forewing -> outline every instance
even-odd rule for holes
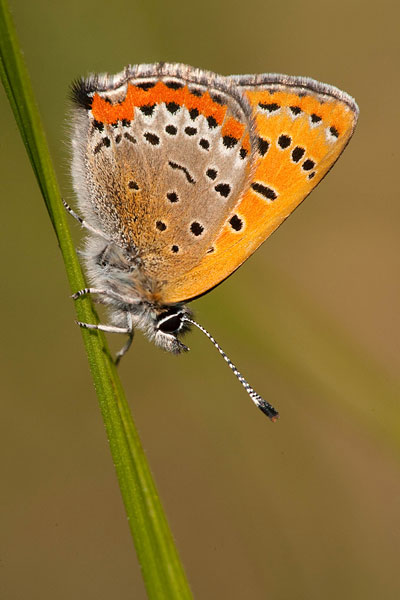
[[[234,82],[214,74],[181,65],[158,64],[133,67],[116,76],[93,76],[76,84],[74,90],[75,102],[74,173],[81,209],[90,223],[102,230],[107,237],[139,260],[143,274],[153,282],[155,290],[169,289],[173,294],[174,282],[199,264],[220,232],[228,216],[249,184],[254,160],[254,122],[250,102],[238,90]]]
[[[347,144],[354,130],[358,115],[358,107],[351,97],[335,88],[310,79],[280,75],[261,75],[257,76],[235,76],[230,78],[251,104],[256,124],[256,135],[252,140],[256,154],[253,175],[243,194],[239,198],[212,245],[212,251],[206,254],[197,266],[168,284],[161,290],[164,302],[176,302],[190,299],[202,294],[214,287],[238,268],[302,201],[321,180],[333,165]]]

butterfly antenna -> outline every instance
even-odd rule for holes
[[[267,402],[258,394],[255,391],[248,383],[241,374],[210,333],[203,327],[195,321],[185,316],[184,321],[188,322],[195,326],[204,333],[220,353],[253,401],[258,408],[271,419],[274,423],[280,415],[273,406]]]

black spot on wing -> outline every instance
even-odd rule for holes
[[[170,102],[165,104],[167,109],[171,114],[175,114],[180,108],[179,104],[178,104],[174,102]]]
[[[165,81],[164,84],[170,89],[172,89],[177,90],[182,88],[183,87],[184,87],[183,83],[176,81],[170,80],[172,81]]]
[[[298,106],[290,106],[289,108],[293,115],[297,116],[298,115],[302,112],[301,108]]]
[[[165,127],[165,131],[170,135],[176,135],[178,130],[176,129],[178,128],[173,125],[170,124]]]
[[[156,134],[149,132],[145,132],[143,135],[147,142],[154,146],[156,146],[160,144],[160,139]]]
[[[229,221],[230,224],[233,230],[234,229],[235,231],[239,231],[242,229],[243,225],[243,221],[235,214],[236,215],[233,215]]]
[[[149,82],[144,82],[138,83],[137,82],[136,87],[145,91],[147,91],[155,86],[155,82],[147,81]]]
[[[232,136],[226,135],[222,137],[223,144],[224,146],[229,149],[233,148],[238,142],[238,139]]]
[[[203,138],[201,138],[199,142],[199,145],[205,150],[209,150],[210,145],[209,141]]]
[[[104,125],[103,123],[96,120],[94,120],[93,123],[93,127],[99,131],[102,132],[104,129]]]
[[[137,143],[137,141],[132,135],[127,132],[125,132],[124,135],[125,138],[132,143],[135,144]]]
[[[269,148],[269,142],[265,139],[261,137],[258,137],[257,142],[259,154],[262,156],[264,156],[267,152]]]
[[[172,203],[178,202],[179,200],[179,198],[176,192],[172,191],[174,192],[168,192],[166,195],[168,200]]]
[[[203,91],[197,88],[189,88],[189,92],[193,95],[197,97],[201,97],[203,95]]]
[[[310,159],[306,159],[303,164],[302,166],[303,170],[308,171],[313,169],[315,165],[315,162]]]
[[[257,193],[261,195],[265,198],[270,200],[274,200],[277,198],[277,194],[273,189],[258,182],[255,182],[251,184],[251,188]]]
[[[231,188],[229,184],[225,183],[219,183],[214,187],[215,191],[225,198],[228,197],[231,191]]]
[[[191,175],[187,168],[173,161],[169,161],[169,165],[172,169],[181,171],[185,174],[186,178],[189,183],[194,184],[196,183],[194,179]]]
[[[283,134],[279,136],[278,140],[278,144],[281,149],[285,149],[290,146],[292,140],[291,139],[289,136]]]
[[[148,116],[152,116],[155,108],[155,104],[148,104],[140,107],[140,111],[145,115]]]
[[[100,151],[103,146],[106,147],[110,147],[110,145],[111,143],[109,138],[107,137],[103,137],[101,141],[98,143],[94,149],[94,154],[96,154]]]
[[[261,109],[266,111],[271,114],[279,110],[280,108],[280,106],[276,103],[263,103],[261,102],[258,104]]]
[[[196,222],[192,222],[190,228],[191,231],[196,237],[199,236],[203,233],[204,229],[204,228],[200,223]]]
[[[195,135],[197,132],[197,128],[189,126],[186,126],[184,132],[185,130],[186,135],[191,136]]]
[[[211,95],[212,100],[218,104],[223,105],[224,103],[224,101],[222,97],[216,94],[212,94],[214,95]]]
[[[156,223],[156,228],[160,231],[165,231],[167,227],[165,223],[159,220]]]
[[[291,157],[292,155],[292,160],[296,163],[300,161],[303,156],[305,152],[305,149],[301,147],[297,146],[292,150]]]

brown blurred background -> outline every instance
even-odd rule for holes
[[[282,418],[274,426],[257,411],[211,345],[196,330],[187,338],[192,352],[179,358],[165,354],[138,335],[120,373],[196,599],[394,600],[400,597],[399,368],[399,76],[399,5],[388,0],[379,3],[342,0],[334,2],[188,2],[12,0],[13,13],[35,89],[64,197],[73,203],[68,164],[67,97],[70,80],[89,71],[119,72],[128,62],[179,61],[223,73],[279,72],[307,76],[338,86],[357,98],[361,112],[358,128],[347,150],[327,178],[271,239],[232,278],[193,305],[199,321],[210,330],[256,389],[279,408]],[[0,597],[4,600],[146,598],[131,540],[72,304],[60,253],[6,98],[1,91],[1,314],[1,478]],[[70,219],[78,246],[81,231]],[[110,339],[113,349],[124,340]]]

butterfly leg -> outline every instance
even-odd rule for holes
[[[118,351],[116,355],[115,363],[118,367],[118,365],[121,359],[128,351],[129,350],[133,340],[134,335],[134,331],[132,321],[132,316],[130,312],[126,312],[127,319],[128,339],[124,346]]]
[[[131,334],[131,330],[127,327],[125,328],[108,325],[96,324],[92,324],[76,321],[76,324],[80,326],[81,328],[93,330],[98,330],[109,333],[122,333]]]
[[[85,329],[102,331],[108,333],[124,333],[129,335],[128,339],[126,343],[116,355],[115,364],[118,365],[121,359],[126,353],[129,349],[132,343],[134,335],[134,331],[132,321],[132,317],[130,312],[127,312],[127,327],[119,327],[108,325],[96,324],[92,324],[76,321],[77,325]]]
[[[68,213],[78,221],[81,226],[89,231],[94,234],[101,237],[106,240],[109,241],[109,240],[104,234],[104,233],[88,224],[85,220],[80,217],[68,204],[63,198],[62,200],[63,204]]]
[[[74,293],[71,297],[75,300],[84,295],[89,294],[97,294],[102,295],[107,297],[121,302],[125,304],[139,304],[141,300],[137,300],[123,296],[114,291],[96,288],[84,288]]]

